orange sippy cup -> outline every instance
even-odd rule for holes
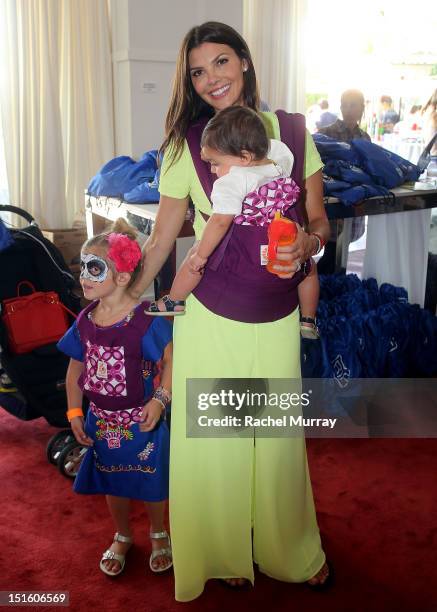
[[[284,265],[285,261],[276,259],[277,251],[277,246],[284,246],[292,244],[295,240],[298,232],[296,224],[293,221],[281,216],[281,212],[277,211],[274,218],[268,228],[268,236],[269,240],[268,249],[268,262],[265,269],[274,274],[280,274],[280,272],[274,270],[273,266],[277,264],[280,265]]]

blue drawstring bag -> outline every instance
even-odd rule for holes
[[[153,176],[157,169],[157,163],[158,151],[155,149],[148,151],[143,154],[139,161],[144,164],[144,168],[149,168],[150,172],[149,177],[153,177]]]
[[[412,306],[398,302],[388,302],[380,305],[377,309],[367,313],[364,317],[365,342],[366,346],[365,361],[366,376],[374,378],[384,377],[389,378],[397,378],[407,376],[409,369],[409,341],[414,330],[411,326],[408,311]]]
[[[374,293],[379,294],[379,290],[377,282],[375,278],[371,277],[362,280],[362,285],[366,290],[371,292]]]
[[[158,169],[155,174],[153,181],[140,184],[130,191],[122,195],[125,202],[132,203],[155,203],[159,202],[160,195],[159,192],[159,183],[160,169]]]
[[[410,333],[410,320],[407,311],[410,305],[394,302],[381,305],[378,311],[383,326],[387,328],[390,339],[390,343],[387,358],[387,375],[391,378],[401,378],[407,376],[408,372],[408,348]]]
[[[339,295],[348,291],[350,287],[350,283],[354,286],[359,286],[360,282],[356,275],[346,275],[339,273],[329,275],[319,275],[320,291],[320,299],[328,301],[333,299]],[[354,276],[355,280],[348,280],[350,276]]]
[[[366,198],[377,197],[390,197],[391,195],[388,189],[385,187],[381,185],[369,184],[367,184],[363,186],[365,190],[366,194],[365,196]]]
[[[334,192],[336,193],[350,188],[350,183],[336,179],[326,175],[323,175],[323,184],[324,196],[328,197],[329,196],[333,196]]]
[[[389,189],[399,186],[405,181],[403,171],[397,163],[387,155],[387,151],[381,147],[368,141],[360,139],[354,139],[351,144],[361,157],[360,165],[372,178],[374,183],[381,185]]]
[[[355,274],[349,274],[345,275],[341,275],[344,277],[344,283],[347,289],[347,291],[353,291],[357,290],[361,288],[361,281],[357,275]]]
[[[303,348],[305,376],[312,377],[319,375],[336,379],[350,389],[350,396],[354,397],[353,382],[348,382],[359,374],[362,378],[399,377],[428,377],[437,375],[437,318],[417,305],[409,305],[407,290],[384,282],[379,289],[375,279],[371,278],[361,281],[354,275],[320,275],[321,288],[317,316],[323,351],[315,345]],[[335,406],[338,413],[354,404],[339,398],[336,393]],[[330,372],[326,372],[328,363]]]
[[[313,339],[301,338],[301,368],[302,378],[325,378],[329,377],[331,370],[324,345],[320,339],[316,340]]]
[[[409,344],[408,348],[410,359],[410,367],[412,375],[428,377],[437,375],[437,318],[428,311],[422,309],[417,305],[408,305],[410,317],[411,332],[409,336]]]
[[[361,367],[361,377],[365,379],[368,375],[366,367],[366,356],[367,354],[366,337],[364,325],[364,319],[365,313],[361,312],[350,318],[349,321],[352,331],[356,341],[357,351],[357,356],[359,360]]]
[[[336,197],[343,204],[347,206],[351,206],[360,202],[366,197],[366,192],[363,186],[356,185],[339,192],[334,191],[331,193],[332,197]]]
[[[389,283],[383,283],[381,286],[379,291],[380,295],[381,304],[392,302],[408,303],[408,294],[405,288],[401,287],[396,287]]]
[[[90,195],[97,196],[106,196],[121,197],[123,192],[122,187],[136,162],[131,158],[127,156],[121,156],[113,159],[103,166],[99,172],[92,178],[88,186],[87,190]]]
[[[366,377],[373,378],[387,377],[387,355],[390,348],[390,332],[387,328],[383,326],[377,310],[373,310],[363,315],[363,326],[365,338],[366,353],[363,355],[365,361],[364,366]]]
[[[356,380],[362,377],[362,368],[358,356],[358,345],[349,321],[345,317],[334,316],[327,322],[321,337],[330,367],[330,378],[334,383],[331,388],[331,397],[326,396],[327,412],[332,415],[340,416],[353,413],[356,400],[361,396],[361,382]]]
[[[361,314],[363,311],[361,302],[358,298],[357,291],[346,293],[339,297],[336,301],[339,308],[339,315],[341,311],[342,316],[351,317]]]
[[[328,322],[324,331],[322,338],[326,343],[326,350],[331,369],[331,376],[337,380],[341,388],[346,387],[350,378],[360,378],[362,370],[357,355],[357,343],[348,319],[342,316],[334,316]]]
[[[375,182],[370,175],[357,165],[353,165],[340,160],[330,160],[325,163],[323,171],[328,175],[354,185],[372,184]]]
[[[404,182],[409,181],[417,181],[421,173],[419,166],[401,157],[395,153],[387,150],[385,150],[387,155],[393,162],[397,164],[402,171],[403,175]]]
[[[313,135],[313,137],[316,147],[323,161],[334,159],[342,160],[354,164],[358,162],[358,156],[349,143],[338,141],[321,133],[317,133]]]
[[[156,173],[157,167],[156,157],[158,152],[155,150],[144,154],[140,160],[136,161],[129,157],[125,156],[117,157],[105,164],[89,183],[87,191],[91,195],[123,198],[123,194],[131,191],[140,184],[152,181]]]

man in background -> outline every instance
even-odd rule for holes
[[[343,119],[338,119],[331,125],[318,129],[319,132],[339,141],[348,142],[355,138],[365,139],[370,141],[370,136],[359,127],[362,116],[364,112],[365,104],[364,96],[360,90],[349,89],[342,93],[341,98],[341,105],[340,107]]]
[[[321,128],[328,127],[334,123],[337,119],[337,115],[329,111],[329,104],[327,99],[323,99],[319,101],[319,105],[322,112],[321,111],[320,117],[318,121],[316,121],[316,126],[319,132]]]
[[[341,97],[341,111],[343,119],[337,119],[335,123],[327,127],[319,129],[318,132],[342,142],[349,142],[354,139],[364,139],[370,141],[370,136],[359,127],[365,108],[365,100],[362,92],[354,89],[344,91]],[[346,270],[349,244],[356,241],[364,234],[365,228],[365,220],[363,216],[350,219],[345,219],[343,225],[343,231],[341,235],[342,255],[341,267],[344,272]],[[326,244],[324,254],[319,261],[317,265],[319,274],[332,274],[335,270],[337,240],[336,242],[337,230],[337,222],[331,220],[331,240]]]

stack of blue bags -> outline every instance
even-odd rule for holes
[[[95,196],[107,196],[119,198],[129,203],[150,203],[159,201],[159,193],[158,188],[159,184],[158,151],[152,150],[145,153],[138,162],[127,156],[116,157],[103,166],[100,170],[91,180],[87,189],[88,194]]]
[[[334,378],[338,381],[356,378],[383,378],[428,377],[437,375],[437,317],[416,305],[409,304],[406,290],[386,283],[378,287],[375,279],[360,280],[355,274],[343,275],[320,276],[321,291],[317,317],[321,337],[320,341],[308,340],[302,341],[302,375],[306,378]]]
[[[355,139],[348,143],[340,142],[322,134],[314,134],[314,141],[324,164],[323,172],[324,176],[324,196],[337,197],[344,205],[353,205],[367,198],[376,196],[383,197],[390,196],[389,190],[408,181],[416,181],[420,174],[420,170],[417,166],[397,155],[371,142],[361,139]]]

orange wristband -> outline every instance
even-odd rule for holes
[[[68,410],[67,411],[66,415],[69,422],[71,422],[73,418],[78,417],[82,417],[84,416],[82,408],[72,408]]]

